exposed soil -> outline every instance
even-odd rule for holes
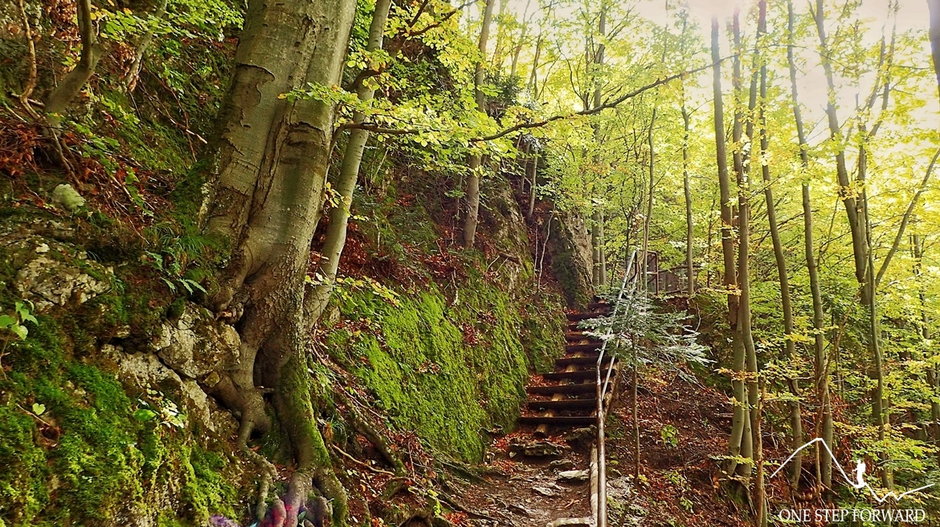
[[[456,489],[467,508],[487,517],[472,518],[477,525],[505,525],[517,527],[544,527],[555,519],[590,516],[590,481],[569,481],[559,477],[559,473],[564,471],[589,469],[589,449],[583,444],[568,445],[565,437],[559,435],[536,439],[526,432],[516,432],[496,440],[491,446],[489,462],[484,466],[483,480],[472,483],[462,483]],[[557,448],[557,455],[528,456],[520,451],[525,444],[533,448],[545,446]]]

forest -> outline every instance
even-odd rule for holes
[[[279,527],[629,526],[940,525],[940,318],[940,0],[0,0],[0,526]]]

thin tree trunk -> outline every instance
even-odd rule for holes
[[[533,98],[536,98],[537,82],[537,76],[538,66],[541,54],[543,37],[541,30],[536,40],[536,44],[533,59],[531,72],[529,77],[528,90]]]
[[[756,102],[755,89],[751,90],[746,114],[742,111],[740,95],[743,85],[740,61],[741,51],[739,14],[736,10],[732,23],[732,31],[737,52],[733,60],[733,83],[735,94],[735,106],[732,139],[736,146],[732,155],[733,165],[738,187],[738,266],[737,270],[739,291],[738,322],[739,335],[745,352],[748,420],[742,440],[742,456],[750,459],[750,463],[745,463],[749,475],[756,459],[755,449],[760,440],[760,414],[759,371],[752,333],[752,321],[750,301],[749,248],[750,225],[749,178],[744,162],[744,153],[740,147],[743,143],[742,136],[743,121],[747,116],[749,136],[752,132],[753,120],[749,118],[753,113]],[[755,484],[755,501],[760,498],[765,489]],[[758,466],[757,471],[762,472],[763,468]]]
[[[468,180],[465,195],[467,209],[463,227],[463,241],[465,247],[473,247],[475,240],[476,231],[479,221],[480,192],[482,172],[482,154],[477,152],[470,155],[468,166]],[[487,113],[485,95],[482,90],[485,79],[485,58],[489,37],[494,8],[496,0],[484,0],[485,4],[481,28],[478,43],[478,49],[482,57],[476,65],[474,77],[474,86],[475,98],[478,112]]]
[[[694,229],[691,184],[689,170],[690,117],[689,113],[685,105],[684,90],[681,111],[684,128],[682,148],[682,163],[686,229],[685,266],[686,272],[686,291],[690,298],[695,293],[695,276],[693,258],[693,243]]]
[[[864,284],[867,265],[867,235],[856,197],[856,191],[849,178],[845,154],[845,138],[841,132],[836,105],[836,89],[825,27],[824,0],[816,0],[814,16],[819,42],[821,59],[827,83],[828,93],[826,111],[827,121],[830,133],[830,137],[836,148],[836,162],[837,180],[839,187],[839,196],[844,206],[848,220],[851,235],[856,279],[859,284]],[[867,305],[867,292],[863,291],[862,303]]]
[[[348,221],[350,216],[353,194],[357,183],[364,150],[369,137],[369,131],[361,129],[353,129],[350,133],[344,153],[338,178],[334,187],[339,197],[339,202],[329,213],[329,223],[321,252],[318,283],[305,297],[307,325],[315,325],[328,303],[335,284],[340,258],[346,241]],[[392,0],[376,0],[373,16],[370,27],[366,51],[372,52],[382,49],[387,18]],[[373,83],[361,83],[357,91],[358,99],[364,103],[372,100],[376,91]],[[363,112],[356,112],[353,117],[353,124],[361,124],[367,118]]]
[[[833,438],[834,432],[830,393],[830,366],[825,343],[824,330],[824,313],[813,238],[814,234],[814,227],[810,185],[805,179],[801,184],[804,231],[804,252],[812,297],[814,354],[814,384],[817,401],[819,407],[817,421],[817,437],[821,437],[830,448],[834,447]],[[788,0],[788,46],[787,53],[793,111],[799,147],[801,167],[805,173],[809,170],[808,146],[798,96],[797,74],[794,50],[795,17],[792,0]],[[832,459],[818,444],[815,450],[816,473],[821,486],[828,489],[832,487]]]
[[[133,61],[126,74],[122,82],[126,91],[133,92],[139,77],[145,55],[153,40],[154,32],[153,26],[151,25],[146,32],[140,39],[137,44]],[[162,20],[166,13],[167,0],[161,0],[153,14],[150,23],[154,20],[158,21]]]
[[[595,271],[595,288],[602,288],[607,285],[606,268],[604,225],[605,220],[603,198],[606,192],[606,180],[604,175],[595,178],[594,192],[596,198],[592,215],[592,225],[593,263]],[[601,84],[597,76],[604,63],[605,57],[605,43],[601,41],[593,57],[593,63],[595,67],[594,76],[592,82],[594,86],[592,103],[594,108],[602,104]],[[607,5],[602,0],[601,4],[598,25],[598,34],[602,36],[606,35],[606,15]],[[599,123],[594,122],[592,126],[596,145],[601,145],[603,138]],[[594,164],[601,165],[601,159],[595,153]],[[588,99],[585,99],[585,109],[589,106]]]
[[[911,238],[911,249],[914,262],[912,271],[917,285],[918,291],[920,317],[919,324],[919,334],[925,342],[931,338],[924,280],[922,276],[923,246],[923,239],[915,233]],[[935,365],[929,364],[926,369],[926,378],[931,394],[930,413],[931,421],[927,429],[934,447],[940,446],[940,399],[940,376]],[[940,451],[936,454],[940,457]]]
[[[81,49],[79,61],[69,73],[59,82],[57,87],[49,94],[45,103],[45,110],[49,123],[56,128],[61,122],[62,114],[75,97],[79,93],[93,73],[103,53],[103,50],[97,39],[97,31],[93,22],[91,0],[77,0],[77,18],[81,41]]]
[[[646,201],[644,213],[642,240],[642,260],[648,267],[649,253],[649,247],[650,227],[653,203],[654,181],[655,168],[654,161],[654,129],[657,113],[657,107],[654,106],[648,131],[647,138],[647,145],[649,152],[648,175],[648,181],[646,189]],[[643,276],[643,290],[648,292],[648,275]]]
[[[725,472],[730,478],[742,471],[746,477],[750,474],[750,466],[738,462],[741,457],[749,457],[750,453],[744,448],[745,437],[749,435],[749,416],[745,382],[746,372],[746,353],[739,329],[739,310],[737,272],[734,244],[734,221],[731,202],[730,181],[725,140],[724,113],[722,96],[719,39],[719,27],[717,18],[711,18],[711,50],[713,65],[714,122],[720,199],[722,252],[724,265],[723,284],[727,291],[728,309],[728,321],[732,336],[733,354],[731,368],[733,400],[732,429],[729,440],[729,454],[731,458]]]
[[[528,166],[530,186],[529,198],[527,212],[527,217],[532,219],[534,212],[536,200],[536,195],[538,171],[538,167],[540,154],[536,147],[533,144],[531,155],[530,153],[531,159]]]
[[[785,360],[789,362],[796,356],[794,336],[794,324],[787,268],[783,245],[780,238],[772,187],[772,181],[767,157],[769,153],[769,142],[766,116],[767,94],[767,63],[759,57],[759,47],[762,38],[766,37],[766,0],[759,2],[759,11],[757,35],[758,42],[755,46],[755,66],[759,65],[759,98],[760,148],[757,156],[761,170],[768,221],[780,286],[781,308],[784,326]],[[799,396],[798,379],[794,376],[788,376],[787,381],[788,388],[794,400],[789,403],[790,415],[791,448],[795,452],[803,443],[802,418]],[[802,456],[800,452],[792,461],[790,479],[792,487],[796,488],[802,468]]]
[[[517,77],[518,65],[519,58],[527,37],[529,26],[528,22],[529,22],[528,16],[531,0],[527,0],[522,16],[522,28],[520,32],[519,40],[514,49],[512,55],[510,71],[510,77],[514,79]]]

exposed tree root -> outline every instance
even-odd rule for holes
[[[361,414],[353,401],[340,391],[338,390],[333,394],[347,410],[346,418],[352,426],[354,430],[361,434],[372,444],[382,457],[393,469],[395,475],[400,476],[406,474],[406,468],[399,456],[392,451],[383,435]]]

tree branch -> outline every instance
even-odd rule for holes
[[[879,269],[874,282],[876,288],[880,283],[893,257],[898,249],[906,228],[913,214],[913,212],[921,196],[926,190],[934,167],[940,154],[939,148],[932,158],[918,189],[912,197],[904,214],[900,225],[892,244]]]
[[[514,125],[499,132],[486,136],[470,139],[471,142],[477,142],[494,140],[521,130],[539,128],[552,122],[579,116],[584,116],[596,114],[606,109],[614,108],[624,102],[645,92],[678,79],[703,71],[714,66],[714,64],[710,64],[658,79],[651,83],[629,92],[614,99],[606,101],[599,105],[586,110],[564,114],[558,114],[542,120]],[[719,62],[732,58],[734,54],[720,59]]]

